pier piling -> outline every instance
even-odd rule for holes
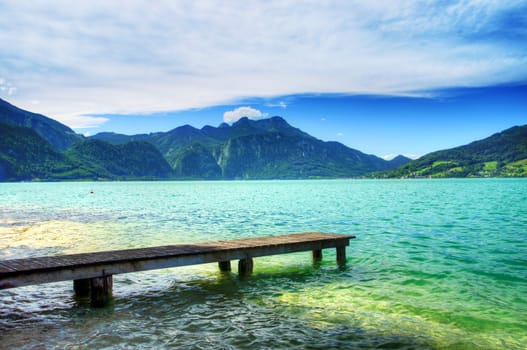
[[[317,249],[312,251],[312,256],[313,262],[318,262],[322,261],[323,258],[322,251],[321,249]]]
[[[346,263],[346,246],[337,246],[336,249],[336,256],[337,264],[340,266],[344,266]]]
[[[239,275],[244,276],[246,276],[252,274],[254,265],[253,260],[251,257],[247,257],[249,258],[240,259],[238,263],[238,271]]]
[[[226,260],[228,261],[219,261],[218,263],[220,271],[224,272],[228,272],[231,271],[231,264],[230,260]]]

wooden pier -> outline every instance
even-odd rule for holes
[[[104,306],[111,297],[113,281],[112,276],[117,274],[198,264],[218,262],[221,271],[231,271],[231,260],[238,260],[238,273],[242,275],[250,274],[253,270],[253,257],[283,254],[304,251],[312,251],[313,260],[322,260],[322,249],[336,248],[336,258],[339,265],[346,264],[346,247],[355,236],[331,234],[316,232],[309,232],[285,235],[176,245],[132,249],[18,259],[0,261],[0,290],[30,285],[70,280],[74,281],[74,289],[77,296],[90,298],[93,306]]]

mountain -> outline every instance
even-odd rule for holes
[[[28,128],[0,123],[0,181],[13,181],[41,179],[64,179],[76,176],[77,165],[62,153],[54,148],[51,144],[42,138],[35,130]]]
[[[511,176],[527,176],[527,125],[522,126],[516,126],[495,134],[487,138],[463,146],[431,153],[409,163],[394,171],[382,174],[383,177],[462,177]]]
[[[211,151],[206,147],[199,143],[195,143],[180,151],[174,160],[174,168],[177,178],[199,178],[212,180],[213,179],[219,179],[223,178],[222,169],[218,164]]]
[[[63,124],[42,115],[26,111],[12,105],[5,101],[0,99],[0,181],[41,180],[109,179],[172,178],[174,174],[173,170],[155,147],[151,144],[139,140],[150,135],[139,135],[121,138],[123,145],[115,145],[102,141],[87,140]],[[104,133],[99,136],[113,140],[118,134]]]
[[[0,181],[70,180],[89,179],[93,180],[106,179],[110,180],[123,179],[166,179],[174,176],[173,170],[155,147],[148,143],[140,141],[133,141],[117,146],[103,141],[95,140],[88,140],[76,143],[66,153],[58,150],[31,128],[16,126],[0,123]]]
[[[120,179],[155,178],[168,178],[174,175],[173,170],[155,147],[147,142],[141,141],[131,141],[121,145],[113,145],[107,142],[98,140],[87,140],[74,145],[65,153],[69,158],[94,172],[94,178]]]
[[[0,123],[31,128],[44,139],[57,149],[63,151],[67,149],[73,144],[82,140],[82,136],[77,134],[70,128],[59,122],[39,114],[29,112],[14,106],[0,98]]]
[[[349,148],[337,142],[324,142],[311,137],[293,136],[285,136],[279,132],[269,132],[260,134],[243,136],[231,139],[214,150],[214,154],[222,171],[223,178],[240,178],[245,179],[258,178],[269,179],[278,178],[291,179],[300,178],[349,177],[360,176],[372,171],[387,168],[387,163],[381,159]]]
[[[391,167],[395,169],[408,163],[412,161],[412,159],[402,155],[399,155],[389,161]]]
[[[387,161],[372,155],[368,155],[335,142],[324,142],[288,124],[282,117],[275,117],[255,121],[244,117],[231,125],[223,123],[217,127],[207,126],[200,129],[185,125],[166,132],[128,136],[119,134],[96,134],[89,139],[105,140],[118,144],[136,139],[140,139],[150,143],[156,147],[174,169],[177,177],[184,178],[219,179],[278,179],[356,177],[375,171],[394,169],[404,161],[399,159],[400,163]]]

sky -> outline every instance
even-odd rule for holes
[[[323,140],[335,140],[367,153],[385,157],[401,154],[416,157],[437,150],[465,144],[513,126],[527,124],[527,0],[495,0],[293,1],[153,1],[139,0],[117,1],[22,1],[0,0],[0,97],[22,108],[51,117],[86,135],[107,131],[130,134],[170,130],[185,123],[198,127],[235,121],[242,116],[257,119],[280,115],[293,125]]]

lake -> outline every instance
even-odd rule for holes
[[[309,252],[256,258],[253,276],[239,279],[235,263],[231,274],[220,274],[216,263],[114,276],[114,303],[106,308],[92,308],[75,300],[71,282],[54,283],[0,291],[0,348],[32,349],[37,348],[107,348],[256,349],[261,348],[316,349],[344,348],[437,349],[524,349],[527,339],[527,179],[449,179],[445,180],[333,180],[291,181],[19,183],[0,183],[0,260],[39,256],[315,231],[357,235],[347,249],[348,263],[343,269],[336,266],[334,249],[324,251],[324,261],[314,266]]]

